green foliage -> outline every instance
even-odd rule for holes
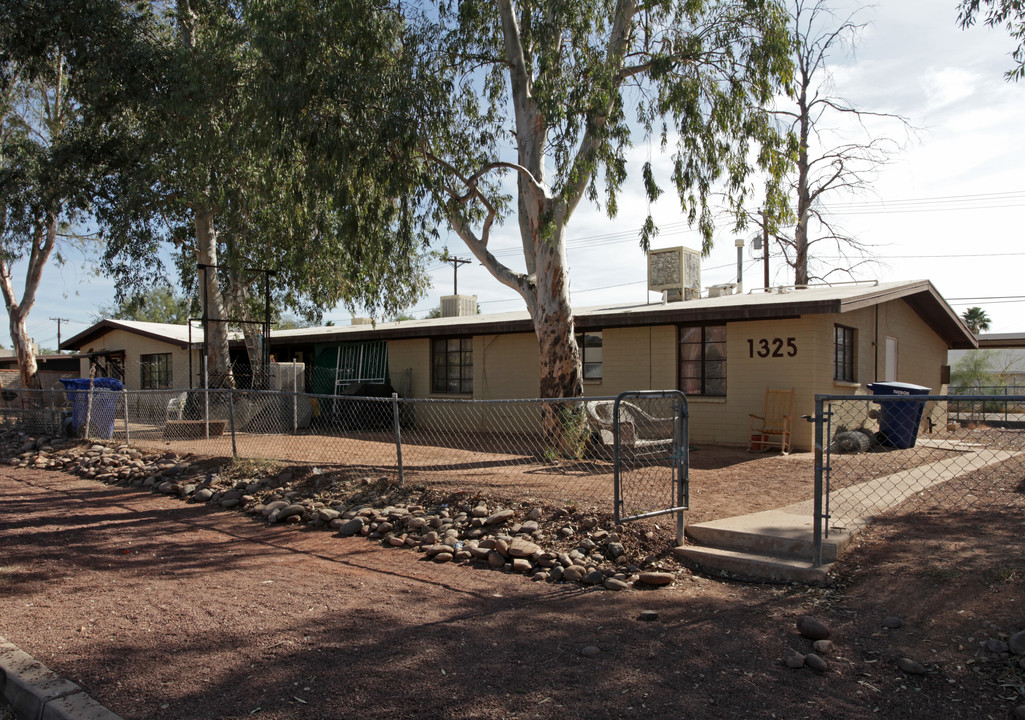
[[[997,379],[994,373],[992,352],[984,350],[970,351],[951,368],[951,375],[950,386],[960,388],[980,388],[997,384]]]
[[[429,88],[437,100],[424,128],[434,165],[436,202],[448,212],[480,221],[491,207],[502,217],[514,209],[496,176],[496,163],[515,154],[518,131],[522,163],[525,121],[539,127],[552,208],[543,220],[553,224],[569,218],[581,192],[612,215],[617,214],[619,192],[629,176],[625,151],[634,141],[651,139],[672,156],[670,177],[658,179],[647,165],[641,174],[646,194],[654,201],[668,180],[688,218],[702,230],[704,251],[710,250],[713,226],[709,199],[714,190],[724,190],[732,206],[739,209],[748,192],[746,181],[756,167],[779,175],[778,155],[783,143],[763,109],[792,74],[786,16],[777,3],[766,0],[679,3],[661,0],[640,6],[632,2],[570,3],[540,0],[517,3],[518,39],[503,31],[500,2],[440,2],[437,17],[420,16],[421,39],[430,45],[422,54],[437,70]],[[532,122],[509,100],[517,80],[507,57],[506,42],[517,43],[536,116]],[[643,245],[654,232],[649,221],[643,226]],[[446,205],[452,197],[460,198],[458,206]]]
[[[990,27],[1004,26],[1011,37],[1019,43],[1017,48],[1011,53],[1014,66],[1004,74],[1008,81],[1017,81],[1025,77],[1025,4],[1020,0],[961,0],[958,6],[959,12],[958,21],[963,30],[973,26],[978,16],[983,15],[983,6],[985,6],[984,17],[985,24]]]
[[[386,141],[396,127],[413,127],[392,118],[389,76],[398,72],[394,55],[400,26],[395,15],[370,2],[312,4],[298,0],[269,3],[258,0],[191,4],[183,0],[156,19],[156,28],[143,39],[159,62],[154,92],[138,98],[138,136],[148,162],[120,178],[101,209],[109,247],[103,263],[125,295],[166,273],[157,250],[173,247],[178,277],[185,287],[195,283],[194,219],[205,212],[213,218],[223,292],[240,316],[262,318],[263,291],[261,276],[246,268],[273,269],[272,303],[310,321],[318,321],[322,310],[338,303],[392,311],[414,302],[427,284],[422,252],[427,238],[413,221],[415,197],[406,191],[398,155],[393,163]]]
[[[185,325],[190,318],[198,317],[198,305],[193,301],[179,295],[170,287],[157,285],[142,293],[134,295],[115,305],[100,307],[93,319],[94,323],[106,318]]]

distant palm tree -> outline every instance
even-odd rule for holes
[[[970,307],[962,314],[962,318],[972,332],[977,335],[981,332],[989,330],[990,324],[990,319],[984,310],[979,307]]]

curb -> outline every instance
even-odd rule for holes
[[[0,686],[3,690],[3,695],[16,715],[23,720],[121,720],[121,718],[91,698],[77,685],[62,678],[0,635]]]

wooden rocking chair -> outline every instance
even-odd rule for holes
[[[750,414],[750,437],[749,452],[761,451],[774,447],[779,447],[782,454],[789,454],[791,447],[792,412],[795,390],[781,390],[767,389],[763,415]]]

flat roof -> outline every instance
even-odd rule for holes
[[[868,283],[809,287],[804,289],[784,288],[778,291],[728,295],[668,303],[612,304],[574,308],[575,327],[582,331],[616,327],[776,319],[812,314],[843,313],[902,298],[953,348],[976,348],[977,342],[962,320],[948,305],[928,280],[912,282]],[[459,317],[419,319],[356,325],[282,330],[271,332],[271,347],[304,342],[321,343],[414,338],[458,334],[495,334],[533,332],[533,323],[525,310]]]
[[[791,318],[816,314],[841,314],[899,299],[904,301],[953,349],[974,349],[981,344],[928,280],[904,282],[864,282],[816,286],[801,289],[783,288],[665,303],[618,303],[574,308],[575,328],[582,331],[621,327],[679,324],[720,323],[754,320]],[[535,331],[527,310],[469,316],[406,320],[355,325],[289,329],[272,331],[269,345],[279,347],[304,343],[326,343],[419,338],[459,335],[523,333]],[[189,327],[181,325],[105,319],[62,343],[60,349],[82,349],[95,339],[112,330],[121,330],[175,344],[184,349],[189,346]],[[191,339],[194,349],[203,343],[203,329],[193,322]]]

